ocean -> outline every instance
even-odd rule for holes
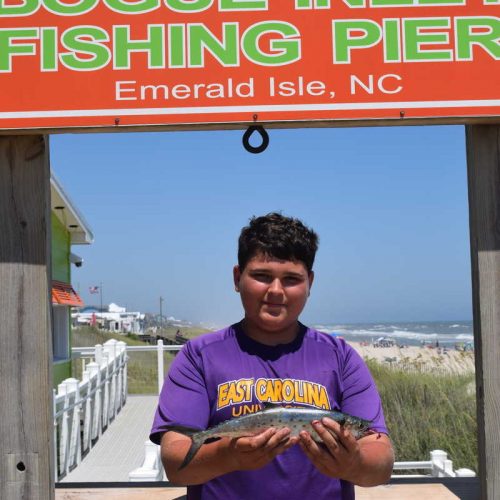
[[[473,342],[473,330],[472,321],[440,321],[438,322],[390,322],[343,324],[320,324],[312,325],[318,330],[343,337],[347,340],[370,343],[381,337],[388,337],[396,340],[399,345],[421,345],[425,343],[434,343],[439,342],[440,346],[448,346]]]

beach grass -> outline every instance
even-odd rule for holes
[[[366,360],[378,387],[383,403],[385,417],[398,461],[416,461],[429,460],[431,450],[440,449],[447,452],[449,457],[453,462],[454,469],[464,467],[477,471],[477,437],[475,382],[474,374],[457,375],[453,374],[410,373],[389,368],[373,360]]]
[[[162,336],[170,338],[174,338],[178,331],[183,337],[187,339],[191,339],[209,331],[209,330],[196,326],[188,327],[180,326],[182,327],[170,326],[166,326],[159,328],[156,334]]]

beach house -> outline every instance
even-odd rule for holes
[[[71,265],[79,267],[83,264],[83,259],[71,251],[74,245],[87,245],[93,243],[93,235],[91,229],[62,186],[53,173],[51,173],[51,245],[52,311],[53,378],[54,387],[63,380],[71,376],[71,307],[82,307],[83,302],[71,283]]]

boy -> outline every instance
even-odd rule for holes
[[[304,326],[297,320],[308,298],[314,278],[313,265],[318,243],[318,236],[299,220],[273,213],[251,219],[249,226],[243,228],[239,239],[238,262],[233,271],[235,289],[240,294],[245,314],[242,321],[220,331],[199,337],[187,343],[174,361],[164,384],[151,434],[151,440],[161,445],[162,460],[170,482],[188,485],[188,499],[307,499],[311,498],[354,499],[354,484],[370,486],[384,483],[390,478],[393,462],[393,450],[387,434],[379,396],[369,371],[359,355],[343,341]],[[289,437],[290,430],[269,428],[257,436],[222,440],[203,445],[189,465],[178,471],[191,443],[190,438],[168,428],[179,426],[205,429],[226,420],[258,410],[265,401],[295,406],[309,406],[345,412],[371,421],[373,433],[357,441],[330,418],[312,424],[323,442],[318,445],[305,430],[297,437]]]

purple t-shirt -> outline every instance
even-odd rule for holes
[[[262,402],[281,402],[295,406],[309,406],[340,411],[373,421],[372,429],[387,434],[380,398],[370,373],[363,360],[345,341],[301,325],[300,333],[292,343],[275,346],[266,346],[246,337],[239,323],[216,332],[204,335],[188,342],[174,360],[162,390],[150,437],[153,442],[159,444],[163,433],[173,426],[182,426],[205,429],[226,420],[259,410]],[[353,484],[325,476],[315,468],[298,446],[294,446],[259,470],[234,472],[220,476],[202,485],[188,486],[188,499],[241,500],[247,499],[302,500],[309,498],[328,498],[334,500],[354,499]]]

